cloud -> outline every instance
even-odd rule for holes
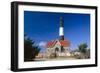
[[[40,47],[44,47],[45,48],[47,43],[43,41],[42,40],[39,44]]]

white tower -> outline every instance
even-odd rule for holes
[[[63,24],[64,22],[62,17],[60,17],[60,25],[59,32],[60,40],[64,40],[64,25]]]

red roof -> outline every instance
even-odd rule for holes
[[[70,46],[70,42],[66,40],[61,40],[59,41],[61,45],[61,46],[68,47]]]
[[[47,47],[53,47],[56,43],[58,41],[51,41],[47,43]]]
[[[51,41],[47,43],[47,47],[54,47],[57,42],[59,41],[60,43],[61,46],[65,47],[69,47],[70,46],[70,42],[66,40],[59,40],[57,41],[58,40],[53,40],[55,41]]]

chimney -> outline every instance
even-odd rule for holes
[[[60,17],[60,25],[59,32],[60,40],[64,40],[64,24],[63,26],[64,22],[62,17]]]

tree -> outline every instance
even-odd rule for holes
[[[86,53],[87,51],[87,47],[89,46],[85,43],[81,44],[78,46],[80,52],[82,53]]]
[[[38,55],[39,51],[40,53],[40,48],[34,44],[36,43],[34,42],[29,38],[25,37],[27,36],[25,34],[24,43],[24,61],[31,61],[35,59],[36,55]]]
[[[85,59],[90,58],[90,49],[87,49],[88,45],[85,43],[83,43],[78,46],[78,50],[76,50],[80,53],[74,56],[76,56],[76,58],[81,59]]]

